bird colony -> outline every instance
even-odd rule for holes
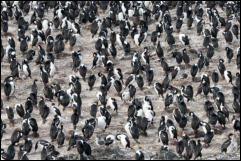
[[[99,159],[135,159],[139,160],[150,159],[206,159],[214,155],[237,155],[236,159],[240,159],[240,27],[240,1],[114,1],[1,1],[1,158],[10,160],[17,159],[23,160],[34,159],[48,160]]]

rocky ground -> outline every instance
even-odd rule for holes
[[[10,106],[14,108],[15,104],[20,103],[24,105],[27,97],[31,91],[31,86],[34,79],[40,80],[40,72],[39,68],[34,61],[29,63],[32,74],[32,79],[29,78],[25,79],[23,73],[21,73],[22,80],[14,80],[16,88],[15,93],[15,97],[11,97],[9,101],[6,100],[3,89],[3,79],[11,74],[6,54],[1,64],[1,95],[4,105],[1,111],[1,117],[3,122],[7,124],[6,133],[4,133],[1,144],[1,148],[5,149],[9,146],[11,134],[15,128],[21,128],[22,119],[15,113],[14,121],[15,125],[10,125],[5,112],[5,107]],[[124,126],[126,123],[128,106],[123,103],[120,98],[115,95],[115,89],[111,87],[108,97],[116,97],[119,109],[118,116],[113,115],[110,127],[103,133],[97,129],[92,137],[88,142],[92,147],[94,159],[134,159],[135,154],[134,150],[123,150],[118,141],[107,149],[104,147],[98,147],[95,143],[95,139],[96,135],[103,135],[110,134],[125,133]],[[153,84],[148,88],[146,81],[143,92],[137,88],[136,97],[143,100],[144,96],[149,96],[152,100],[156,114],[153,126],[147,130],[148,136],[146,137],[142,136],[139,138],[140,144],[131,139],[131,146],[135,149],[140,149],[144,154],[147,159],[159,152],[162,144],[158,142],[157,128],[158,128],[160,119],[162,115],[167,115],[172,119],[172,112],[168,112],[164,111],[164,103],[163,99],[158,97],[154,90]],[[226,126],[226,129],[222,130],[218,124],[215,130],[215,135],[209,148],[203,148],[203,159],[240,159],[240,149],[230,154],[220,154],[220,149],[221,145],[229,133],[233,131],[232,123],[229,121]],[[92,40],[90,30],[90,24],[81,25],[81,30],[82,36],[80,36],[73,50],[81,49],[83,59],[82,63],[86,64],[88,69],[88,76],[91,71],[96,75],[100,71],[105,72],[101,66],[92,71],[90,69],[92,65],[92,55],[95,50],[96,35]],[[214,70],[218,71],[218,60],[220,57],[226,59],[226,53],[224,49],[227,45],[235,50],[234,57],[229,65],[225,60],[226,69],[231,71],[233,75],[239,71],[236,67],[236,50],[240,45],[240,41],[234,38],[234,42],[230,45],[226,43],[222,34],[223,28],[221,30],[218,34],[219,44],[219,48],[215,50],[215,54],[210,63],[209,68],[204,68],[196,77],[200,77],[202,73],[207,73],[209,76]],[[51,82],[59,82],[63,89],[68,89],[68,75],[73,74],[79,76],[79,73],[72,72],[72,64],[71,51],[66,43],[64,52],[60,58],[55,60],[55,65],[57,69],[56,74]],[[82,99],[82,117],[77,126],[77,132],[82,135],[81,130],[85,122],[90,116],[89,112],[90,106],[96,99],[96,92],[99,90],[100,80],[98,77],[93,90],[89,91],[88,84],[81,79],[82,89],[81,97]],[[138,48],[133,42],[129,35],[127,39],[131,44],[132,51],[136,50],[142,52],[144,47],[147,46],[151,49],[149,53],[151,55],[151,66],[154,70],[154,81],[162,82],[164,78],[164,72],[157,58],[154,48],[150,40],[151,32],[155,30],[156,22],[153,22],[149,27],[147,40]],[[32,138],[34,145],[38,139],[44,139],[50,141],[49,134],[50,123],[52,122],[53,114],[50,114],[45,124],[42,124],[42,120],[37,109],[32,112],[32,117],[36,118],[39,126],[39,130],[40,138]],[[188,31],[185,22],[180,32],[187,34],[190,40],[191,49],[202,51],[206,54],[205,50],[202,45],[203,40],[203,36],[197,36],[195,27]],[[176,79],[171,84],[180,89],[181,85],[193,84],[195,94],[200,82],[192,82],[190,76],[190,68],[186,69],[182,68]],[[189,110],[194,112],[201,120],[208,121],[204,109],[204,97],[200,95],[193,101],[186,103]],[[126,80],[130,72],[130,56],[124,59],[121,59],[124,53],[122,47],[117,47],[117,59],[113,61],[116,67],[121,68],[124,75],[124,80]],[[234,114],[232,107],[232,86],[224,80],[219,81],[218,86],[225,95],[227,106],[230,112],[230,120]],[[24,57],[19,50],[19,42],[17,39],[17,25],[15,20],[9,20],[9,34],[13,36],[16,43],[16,53],[18,61],[21,63]],[[73,129],[70,117],[72,113],[72,108],[67,108],[65,112],[62,112],[62,107],[58,107],[61,111],[64,125],[64,130],[66,134]],[[164,52],[165,57],[169,65],[176,65],[176,61],[172,56],[168,45],[165,41],[165,32],[160,39]],[[65,145],[58,149],[62,156],[72,154],[77,154],[77,149],[72,149],[69,153],[67,150],[68,140],[66,140]],[[40,159],[41,148],[36,151],[32,150],[28,155],[29,159]],[[175,48],[180,51],[184,48],[178,38],[179,34],[175,31],[173,35],[176,40]],[[188,53],[191,59],[191,65],[198,62],[197,56],[188,49]],[[190,126],[190,122],[188,122],[187,127],[184,132],[192,137],[193,132]],[[50,20],[53,20],[53,11],[49,10],[44,16]],[[4,49],[7,45],[7,36],[0,35]],[[39,95],[43,95],[43,83],[38,80]],[[184,72],[189,74],[188,79],[184,80],[180,78]],[[36,27],[35,25],[30,25],[30,28],[25,35],[30,35],[32,29]],[[172,141],[169,147],[175,154],[175,145]],[[30,19],[30,15],[32,15],[32,10],[28,15],[24,17],[28,22]],[[178,139],[182,133],[180,128],[176,125],[178,132]],[[99,15],[101,18],[109,12],[103,13],[100,10]],[[225,13],[218,7],[217,8],[221,15]],[[54,29],[53,34],[54,36],[60,32]],[[175,10],[170,10],[174,18],[175,16]],[[169,107],[172,109],[176,108],[175,104]],[[47,105],[51,106],[51,102],[46,101]],[[238,22],[235,19],[234,22],[240,27]],[[205,24],[205,28],[209,28],[209,24]],[[119,32],[119,28],[114,28],[115,31]],[[192,25],[196,27],[196,22]],[[44,48],[46,44],[41,44]],[[37,47],[32,49],[37,51]],[[37,56],[33,57],[35,61]],[[52,143],[57,146],[58,143]],[[205,14],[203,18],[207,18]],[[175,21],[172,25],[175,26]],[[17,154],[14,158],[17,159]]]

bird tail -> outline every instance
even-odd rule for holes
[[[39,137],[39,134],[37,132],[33,132],[33,137],[35,138]]]
[[[7,153],[3,151],[2,153],[1,151],[1,156],[4,160],[8,160],[9,157]]]

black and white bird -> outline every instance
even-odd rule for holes
[[[218,111],[217,114],[217,118],[219,123],[223,128],[223,129],[227,128],[225,127],[226,123],[226,119],[225,115],[222,111]]]
[[[53,97],[54,95],[51,87],[47,85],[44,85],[44,87],[43,92],[46,99],[53,100]]]
[[[99,101],[102,105],[106,106],[107,102],[106,97],[105,93],[104,95],[100,90],[99,92],[97,92],[96,96]]]
[[[230,151],[233,150],[231,146],[232,146],[232,139],[233,135],[231,132],[228,136],[228,139],[224,141],[221,147],[221,152],[226,152],[224,153],[228,152],[232,152]]]
[[[226,79],[227,83],[229,83],[233,84],[232,81],[232,73],[229,71],[225,70],[224,73],[225,81]]]
[[[194,160],[197,160],[195,159],[199,157],[202,158],[202,145],[200,140],[197,140],[197,144],[194,151]]]
[[[58,123],[53,120],[53,121],[50,127],[50,134],[49,132],[50,138],[52,142],[55,141],[58,135]],[[36,149],[36,146],[35,147]]]
[[[183,24],[183,18],[179,17],[178,18],[176,24],[176,28],[178,33],[179,33],[181,28]]]
[[[229,30],[227,31],[225,31],[222,33],[227,43],[232,43],[233,39],[233,36],[231,31]]]
[[[31,49],[32,50],[28,50],[28,52],[26,54],[26,59],[29,61],[33,60],[33,58],[35,55],[35,51]]]
[[[49,60],[46,62],[49,62],[49,77],[52,78],[53,78],[56,72],[56,70],[53,60]]]
[[[165,103],[164,101],[165,107],[165,109],[169,108],[169,107],[173,102],[174,97],[173,93],[168,93],[167,95],[166,93],[165,99]]]
[[[117,134],[116,136],[116,140],[121,142],[122,146],[126,149],[127,148],[132,148],[130,146],[130,142],[129,137],[124,134]]]
[[[77,126],[77,125],[79,121],[80,116],[78,115],[80,115],[77,109],[73,109],[73,114],[71,116],[71,121],[73,125],[73,129],[76,130]]]
[[[191,71],[190,72],[192,77],[192,81],[196,80],[195,79],[195,77],[198,71],[198,64],[195,64],[191,66]]]
[[[73,70],[76,72],[81,63],[82,59],[82,53],[81,55],[80,50],[76,51],[73,51],[72,54],[73,66]]]
[[[143,91],[144,82],[143,77],[140,75],[136,75],[136,78],[135,79],[137,84],[141,91],[142,89]]]
[[[109,78],[111,79],[112,86],[113,84],[119,96],[121,96],[122,86],[121,81],[117,80],[116,81],[113,77]]]
[[[85,159],[83,155],[84,152],[87,156],[91,156],[92,150],[91,151],[91,146],[86,142],[82,139],[80,140],[76,140],[76,144],[77,150],[79,154],[81,157],[81,159]]]
[[[55,103],[52,103],[51,110],[54,115],[61,116],[61,112],[60,111],[55,105]]]
[[[18,147],[20,148],[18,155],[18,160],[29,160],[29,158],[27,156],[27,152],[23,150],[22,151],[22,146]]]
[[[159,59],[160,59],[164,56],[164,52],[160,44],[160,42],[159,40],[156,48],[156,53]]]
[[[144,155],[142,151],[138,150],[137,152],[136,150],[135,159],[136,160],[145,160],[145,159]]]
[[[214,46],[210,44],[208,44],[207,47],[207,57],[210,61],[211,59],[214,55],[215,49],[214,51]]]
[[[222,104],[219,109],[221,113],[222,112],[224,114],[225,118],[227,118],[229,121],[229,110],[226,108],[228,107],[226,107]]]
[[[175,79],[177,75],[180,70],[180,67],[176,67],[178,66],[174,67],[174,70],[172,70],[171,75],[172,78],[170,79],[173,80]]]
[[[168,44],[170,47],[171,49],[175,43],[175,39],[173,35],[171,34],[173,33],[168,33],[166,37],[166,40]]]
[[[236,61],[237,68],[240,69],[240,48],[241,47],[237,48],[237,52]]]
[[[90,115],[95,118],[97,113],[98,107],[97,108],[97,103],[93,103],[90,108]]]
[[[179,109],[182,114],[185,115],[187,112],[187,107],[185,101],[184,103],[184,99],[183,95],[179,94],[178,94],[176,98],[176,101]]]
[[[196,27],[197,33],[199,36],[203,30],[203,25],[205,24],[204,19],[200,18],[200,20],[197,16],[196,18],[197,23]]]
[[[15,148],[13,144],[10,144],[8,147],[7,152],[6,152],[3,150],[1,150],[1,158],[5,159],[6,160],[13,160],[15,156]]]
[[[135,34],[134,39],[135,44],[138,46],[140,46],[143,41],[145,41],[145,40],[147,36],[147,32],[143,31],[138,32],[140,33]]]
[[[193,140],[188,140],[186,146],[185,145],[186,149],[184,154],[184,158],[187,160],[190,160],[192,158],[194,150],[193,150],[196,146],[196,142]]]
[[[236,73],[235,85],[239,90],[240,88],[240,73]]]
[[[118,107],[117,102],[115,98],[109,97],[107,103],[107,108],[109,106],[111,110],[116,112],[117,114],[118,110]]]
[[[49,82],[49,79],[47,71],[45,70],[43,66],[40,65],[40,76],[43,83],[46,84]]]
[[[188,116],[184,115],[180,118],[180,121],[178,123],[180,128],[184,129],[187,124],[187,117]]]
[[[158,132],[158,142],[160,142],[160,139],[162,141],[163,145],[168,145],[169,140],[168,137],[168,133],[166,132],[166,128],[162,129],[161,128]]]
[[[183,45],[187,46],[188,44],[189,46],[189,40],[187,35],[183,34],[179,34],[179,41],[181,41]]]
[[[74,31],[75,30],[70,29],[69,41],[70,49],[72,50],[74,46],[76,43],[77,39],[79,36],[79,34],[75,34]],[[76,24],[76,23],[75,22],[75,24]]]
[[[148,48],[146,47],[144,47],[144,51],[141,56],[144,63],[146,64],[150,64],[150,59],[148,53]]]
[[[234,24],[232,27],[232,31],[236,38],[238,39],[239,33],[239,28],[237,24]]]
[[[211,77],[215,87],[216,87],[216,83],[217,84],[219,80],[219,76],[217,72],[215,71],[213,72]]]
[[[204,133],[207,133],[211,131],[211,127],[210,126],[207,122],[201,121],[200,124],[203,128]]]
[[[54,40],[53,36],[49,35],[48,37],[47,35],[46,43],[47,41],[46,48],[47,53],[48,52],[52,52],[53,50],[54,44]]]
[[[108,127],[106,117],[104,116],[100,116],[96,118],[96,128],[97,128],[104,132],[107,128]]]
[[[99,71],[98,75],[101,79],[101,85],[102,85],[106,86],[108,82],[107,83],[107,79],[105,75],[100,72]]]
[[[172,55],[175,59],[176,57],[176,61],[179,66],[182,62],[183,61],[181,52],[175,51],[171,53],[173,54]]]
[[[39,41],[40,43],[41,38],[38,33],[37,29],[32,29],[32,33],[30,37],[31,45],[32,47],[36,46]]]
[[[191,113],[190,111],[189,116],[191,116],[191,126],[194,131],[195,137],[196,135],[200,125],[200,120],[192,111]]]
[[[111,30],[110,37],[110,41],[112,46],[113,44],[113,47],[116,41],[116,35],[115,31]]]
[[[219,59],[219,61],[218,68],[220,73],[223,78],[224,78],[224,72],[226,69],[225,65],[224,64],[224,60],[223,59]]]
[[[25,38],[20,38],[20,50],[23,54],[24,53],[28,50],[28,46],[27,41],[31,40],[30,39],[27,35]]]
[[[25,115],[25,112],[23,107],[22,104],[16,104],[15,107],[17,113],[22,119]]]
[[[4,83],[4,92],[7,98],[8,101],[9,99],[9,97],[13,95],[15,90],[15,85],[13,81],[13,77],[11,76],[9,76],[5,78]]]
[[[226,52],[226,56],[228,60],[228,63],[230,63],[232,58],[233,58],[233,49],[229,48],[230,47],[225,47]]]
[[[96,122],[95,119],[88,119],[90,120],[86,120],[84,127],[82,128],[82,132],[85,139],[87,140],[91,138],[94,132],[95,126],[96,126]]]
[[[206,146],[210,146],[209,145],[211,142],[214,136],[214,131],[213,131],[208,123],[201,121],[200,124],[203,128],[205,134],[204,137],[204,142]]]
[[[44,65],[45,63],[45,70],[47,71],[49,78],[53,78],[55,74],[56,70],[53,60],[49,60],[45,61]]]
[[[11,144],[17,146],[15,145],[19,145],[19,142],[22,137],[23,137],[23,132],[22,134],[21,129],[17,128],[15,129],[14,130],[11,136]]]
[[[115,45],[111,43],[108,48],[109,50],[110,55],[111,54],[114,59],[115,59],[117,55],[117,51]]]
[[[64,144],[65,140],[65,136],[66,136],[64,132],[63,125],[62,123],[61,125],[60,132],[58,134],[57,138],[58,148],[62,146]]]
[[[24,59],[22,63],[22,68],[24,73],[27,79],[27,77],[30,77],[31,79],[31,72],[30,68],[28,64],[28,60],[26,59]]]
[[[88,80],[89,90],[92,90],[96,80],[96,76],[93,74],[89,76]]]
[[[193,100],[193,87],[191,85],[187,85],[187,86],[186,88],[183,84],[182,86],[181,89],[182,87],[181,91],[184,97],[186,97],[188,102],[191,100]]]
[[[12,107],[8,106],[6,108],[6,113],[9,120],[11,124],[14,124],[14,112]]]
[[[154,72],[153,68],[147,68],[146,70],[145,68],[146,74],[146,78],[149,86],[150,86],[154,78]]]
[[[156,92],[158,95],[159,97],[161,94],[162,98],[164,98],[163,94],[164,94],[163,88],[161,84],[162,83],[156,82],[154,84],[154,88]]]
[[[180,111],[178,109],[174,109],[173,112],[173,117],[176,121],[178,124],[180,121],[182,116]]]
[[[47,118],[50,112],[50,108],[45,104],[45,105],[39,108],[39,113],[42,119],[44,125],[45,123]]]
[[[1,22],[1,28],[5,36],[7,34],[8,30],[8,21],[4,20],[2,21]]]
[[[110,134],[108,135],[104,138],[105,144],[107,146],[111,145],[111,144],[115,143],[115,136]]]
[[[123,76],[122,72],[120,68],[114,68],[114,74],[120,81],[121,79],[122,84],[123,82]]]
[[[125,88],[129,86],[129,84],[132,84],[135,80],[135,75],[133,74],[131,74],[127,79],[125,83]]]
[[[27,138],[24,139],[25,141],[23,145],[23,150],[27,152],[27,153],[31,153],[30,152],[32,148],[32,143],[33,145],[32,140],[33,139]]]
[[[125,128],[125,130],[130,137],[132,137],[138,144],[139,134],[140,136],[139,132],[139,128],[138,128],[136,123],[133,121],[128,121],[124,128]]]
[[[91,25],[91,30],[90,30],[92,34],[92,38],[95,36],[99,29],[101,25],[101,20],[97,18],[98,19],[95,19],[93,23]]]
[[[56,95],[58,99],[59,105],[60,103],[63,107],[63,112],[65,109],[69,104],[71,99],[69,95],[64,91],[63,90],[59,90],[56,94]]]
[[[168,130],[170,135],[170,138],[178,140],[177,139],[177,130],[175,126],[173,125],[174,126],[169,126]]]
[[[182,56],[184,62],[186,66],[188,66],[190,61],[190,58],[188,54],[187,55],[187,51],[185,47],[182,52],[183,55]]]
[[[8,40],[8,44],[9,44],[11,48],[15,49],[15,42],[13,37],[8,37],[7,40]]]
[[[179,156],[182,156],[182,154],[184,150],[185,146],[184,145],[184,141],[182,139],[180,140],[176,143],[176,151]]]
[[[236,119],[235,118],[233,115],[232,122],[234,131],[240,131],[240,121]]]
[[[83,80],[85,81],[86,80],[87,68],[85,64],[81,64],[79,67],[79,73]]]
[[[156,43],[156,42],[158,38],[159,35],[160,37],[160,32],[154,31],[153,31],[151,35],[151,41],[155,47]]]

